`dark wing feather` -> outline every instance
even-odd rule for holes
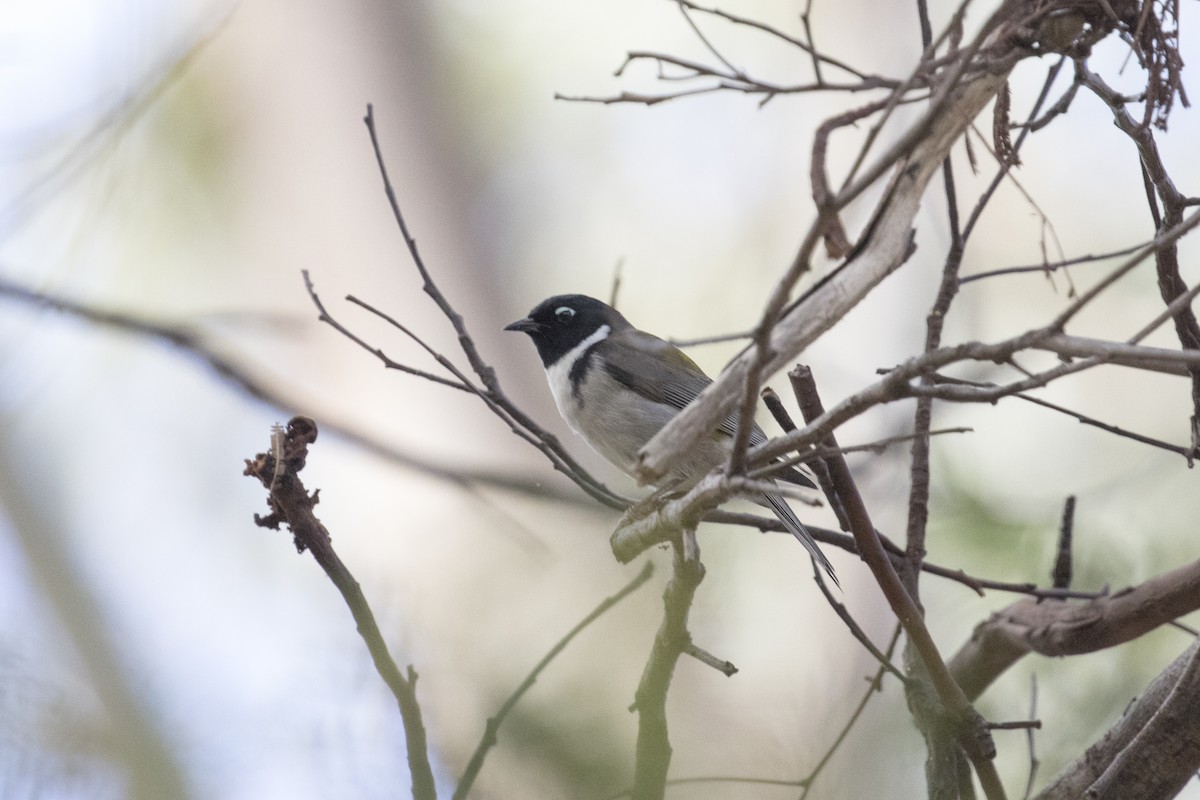
[[[628,329],[609,337],[602,343],[604,368],[607,373],[624,386],[655,402],[682,410],[693,401],[713,381],[683,351],[663,339],[635,329]],[[781,480],[815,489],[815,483],[799,470],[789,468],[778,476]],[[718,426],[718,430],[730,436],[736,433],[735,415],[731,414]],[[767,437],[756,423],[751,430],[749,442],[751,447],[764,443]]]
[[[604,369],[618,382],[650,400],[679,409],[686,408],[712,380],[680,349],[655,336],[634,330],[627,330],[610,336],[597,347],[603,352]]]
[[[833,582],[840,588],[840,584],[833,567],[821,550],[810,532],[798,519],[783,497],[772,494],[764,494],[763,496],[785,528],[796,537],[809,553],[815,564],[819,565],[828,575]]]

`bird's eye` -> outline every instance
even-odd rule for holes
[[[556,308],[555,312],[555,316],[559,323],[566,324],[572,320],[576,313],[574,309],[567,306]]]

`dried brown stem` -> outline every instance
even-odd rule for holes
[[[846,510],[860,555],[871,570],[879,586],[927,671],[958,742],[970,760],[989,800],[1001,800],[1005,795],[993,762],[995,747],[984,720],[973,707],[946,667],[924,622],[922,613],[905,588],[882,545],[844,457],[833,455],[826,462],[835,488]],[[819,419],[824,411],[810,371],[803,367],[797,367],[788,374],[806,420]],[[836,448],[836,438],[829,432],[822,443]]]
[[[264,517],[255,514],[255,522],[261,527],[277,529],[282,522],[291,530],[298,552],[309,551],[341,594],[350,610],[378,673],[392,692],[398,704],[406,736],[406,743],[413,800],[436,800],[436,790],[429,759],[426,736],[416,692],[417,672],[409,665],[406,675],[402,673],[391,656],[360,586],[333,548],[329,532],[312,511],[319,497],[307,492],[297,473],[303,468],[308,455],[308,447],[317,437],[317,426],[310,418],[296,417],[289,422],[285,433],[279,430],[274,433],[270,450],[247,460],[244,474],[257,479],[269,490],[268,503],[272,513]]]
[[[434,302],[455,330],[461,350],[482,385],[482,390],[474,390],[495,414],[508,423],[512,431],[539,449],[550,459],[553,466],[565,474],[591,496],[613,508],[622,508],[628,503],[594,478],[576,461],[554,436],[537,424],[503,392],[494,369],[484,360],[467,329],[464,320],[441,291],[426,267],[408,227],[389,177],[376,130],[372,106],[368,104],[364,123],[367,127],[379,172],[395,221],[422,281],[422,289]],[[461,372],[452,369],[469,386]],[[391,319],[380,312],[374,312],[386,319]],[[450,361],[438,361],[446,366]]]
[[[1073,534],[1076,497],[1072,495],[1065,500],[1054,566],[1051,575],[1052,583],[1055,588],[1065,589],[1070,587],[1073,575]]]

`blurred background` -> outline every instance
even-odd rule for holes
[[[572,438],[557,417],[531,343],[500,328],[554,292],[608,295],[621,264],[620,307],[637,326],[681,339],[749,329],[813,216],[807,173],[814,125],[867,97],[705,95],[649,107],[558,102],[554,96],[670,91],[645,64],[613,77],[629,49],[712,60],[673,2],[647,0],[374,2],[12,0],[0,4],[0,276],[35,290],[185,329],[289,400],[282,408],[251,397],[183,349],[0,296],[0,796],[7,798],[306,798],[407,796],[400,718],[333,587],[285,533],[255,528],[265,491],[241,475],[243,460],[266,448],[271,424],[299,412],[353,428],[407,457],[388,460],[334,435],[318,440],[304,475],[340,553],[363,586],[399,663],[415,665],[437,777],[448,794],[490,717],[533,665],[576,622],[641,568],[614,564],[607,541],[618,515],[588,500],[471,397],[392,371],[318,321],[299,274],[307,269],[330,313],[397,360],[437,370],[414,345],[341,299],[351,293],[393,315],[460,362],[452,330],[424,294],[388,208],[362,118],[370,101],[398,198],[429,267],[511,395],[620,492],[635,488]],[[1076,494],[1076,589],[1119,588],[1196,558],[1200,495],[1184,460],[1011,399],[992,407],[938,407],[934,426],[967,425],[975,432],[934,441],[930,560],[1000,580],[1047,582],[1064,497]],[[874,667],[818,595],[803,551],[785,538],[714,526],[699,535],[708,571],[690,618],[695,642],[741,668],[730,680],[688,659],[678,665],[670,703],[676,777],[712,775],[794,780],[809,774],[854,708]],[[657,624],[668,553],[651,584],[592,626],[547,670],[503,728],[474,793],[485,798],[608,797],[629,786],[636,718],[627,711]],[[1108,251],[1152,236],[1135,154],[1100,103],[1080,94],[1070,114],[1031,138],[1017,180],[1001,189],[967,250],[964,273]],[[1035,748],[1046,780],[1105,730],[1137,692],[1189,643],[1169,628],[1104,653],[1058,661],[1027,657],[980,699],[990,719],[1042,718]],[[948,241],[944,196],[935,189],[920,212],[916,256],[805,355],[830,406],[919,349]],[[818,780],[815,797],[921,796],[923,748],[892,680]],[[1190,405],[1187,381],[1108,368],[1059,382],[1040,396],[1129,429],[1185,446]],[[1050,278],[1034,273],[966,284],[948,321],[946,342],[999,338],[1042,323],[1105,270],[1092,264]],[[921,52],[914,3],[813,3],[813,31],[821,48],[870,72],[904,77]],[[765,36],[700,16],[696,21],[725,56],[754,76],[783,84],[810,80],[808,57]],[[1151,265],[1143,266],[1080,318],[1071,333],[1125,339],[1162,309]],[[989,613],[1015,599],[927,578],[922,589],[931,628],[948,657]],[[900,539],[908,490],[907,446],[852,460],[878,527]],[[848,607],[876,642],[886,642],[895,623],[862,564],[834,551]],[[1197,114],[1179,107],[1160,146],[1181,192],[1198,193]],[[847,445],[911,430],[911,403],[874,410],[839,432]],[[437,477],[442,468],[506,472],[541,484],[559,500]],[[800,4],[733,0],[723,7],[801,36]],[[1105,42],[1091,63],[1116,85],[1134,91],[1142,77],[1120,42]],[[1000,768],[1017,794],[1030,768],[1025,732],[999,732]],[[674,789],[679,798],[794,797],[795,788],[717,784]],[[1023,120],[1052,63],[1027,61],[1013,77],[1013,119]],[[995,169],[978,141],[979,174],[955,151],[964,210]],[[690,350],[713,373],[737,350],[731,343]],[[831,164],[844,170],[864,131],[835,138]],[[1200,281],[1195,245],[1184,243],[1185,280]],[[936,29],[953,6],[932,3]],[[1151,343],[1176,347],[1169,325]],[[1200,57],[1185,31],[1184,62]],[[856,231],[870,206],[847,212]],[[832,526],[824,508],[801,516]]]

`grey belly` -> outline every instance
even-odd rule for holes
[[[583,393],[588,399],[584,405],[574,395],[564,403],[560,402],[560,410],[568,423],[596,452],[628,474],[634,474],[638,451],[679,411],[673,407],[651,401],[629,391],[604,373],[589,377]],[[714,438],[703,443],[684,456],[682,461],[660,487],[678,484],[688,484],[696,481],[727,457],[731,438],[717,433]]]

